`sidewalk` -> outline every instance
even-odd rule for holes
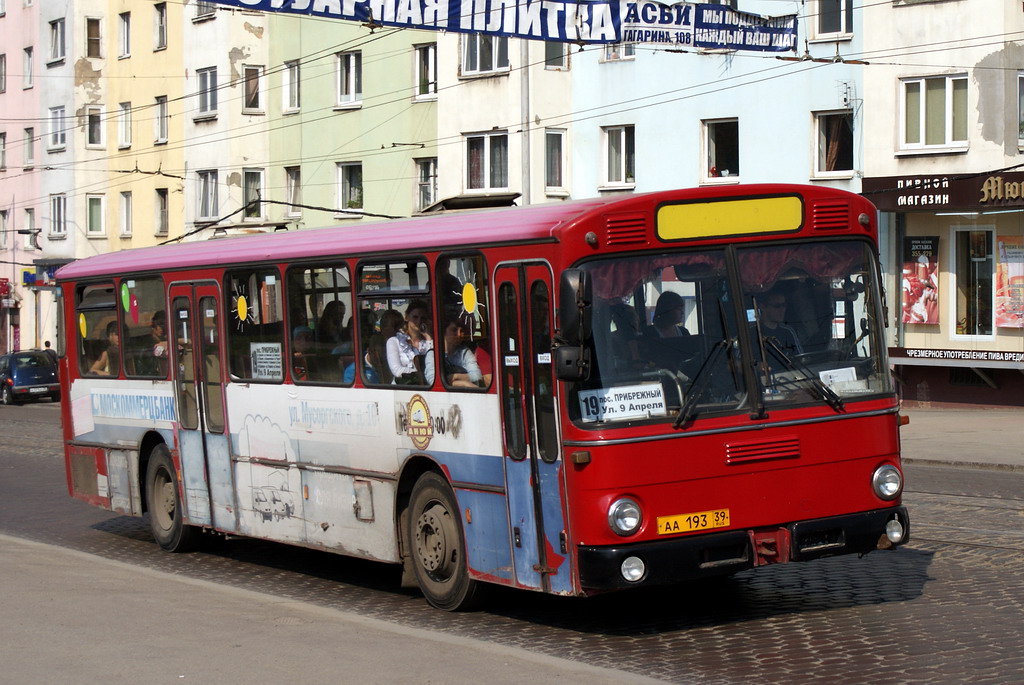
[[[4,656],[0,683],[139,685],[147,683],[177,683],[203,685],[351,682],[376,683],[493,683],[498,684],[560,682],[592,685],[659,682],[651,679],[473,639],[404,626],[350,613],[134,566],[59,547],[0,535],[0,642]]]
[[[902,451],[904,460],[910,463],[933,463],[1024,471],[1024,409],[950,408],[938,409],[904,408],[900,414],[909,418],[911,423],[901,428]]]

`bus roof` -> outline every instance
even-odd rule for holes
[[[169,271],[194,268],[368,253],[383,253],[551,239],[556,236],[558,229],[583,217],[591,211],[624,198],[619,196],[517,207],[415,217],[368,224],[234,237],[220,240],[207,240],[117,251],[75,261],[64,266],[56,273],[59,281],[152,270]]]

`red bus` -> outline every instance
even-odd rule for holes
[[[448,610],[470,607],[489,583],[564,595],[582,595],[732,573],[765,565],[892,548],[909,540],[909,517],[902,503],[898,405],[886,357],[875,209],[863,198],[843,191],[791,185],[743,185],[629,195],[136,249],[83,259],[60,269],[66,343],[61,373],[68,485],[71,496],[126,515],[148,514],[156,541],[170,552],[192,549],[204,532],[256,537],[403,565],[403,582],[418,584],[429,603]]]

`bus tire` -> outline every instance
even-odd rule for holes
[[[481,583],[470,578],[466,561],[464,531],[453,491],[445,479],[435,472],[427,472],[420,477],[413,488],[410,502],[408,539],[416,580],[427,601],[434,607],[448,611],[469,610],[478,604],[481,594]]]
[[[160,547],[171,552],[185,552],[193,550],[198,542],[198,530],[191,526],[185,525],[182,519],[182,509],[174,466],[168,448],[163,443],[154,447],[149,458],[146,474],[146,494],[151,530]]]

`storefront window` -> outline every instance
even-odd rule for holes
[[[993,311],[992,307],[994,266],[993,251],[993,231],[989,229],[957,229],[955,233],[955,256],[956,300],[955,304],[956,330],[957,335],[979,336],[993,334]]]

